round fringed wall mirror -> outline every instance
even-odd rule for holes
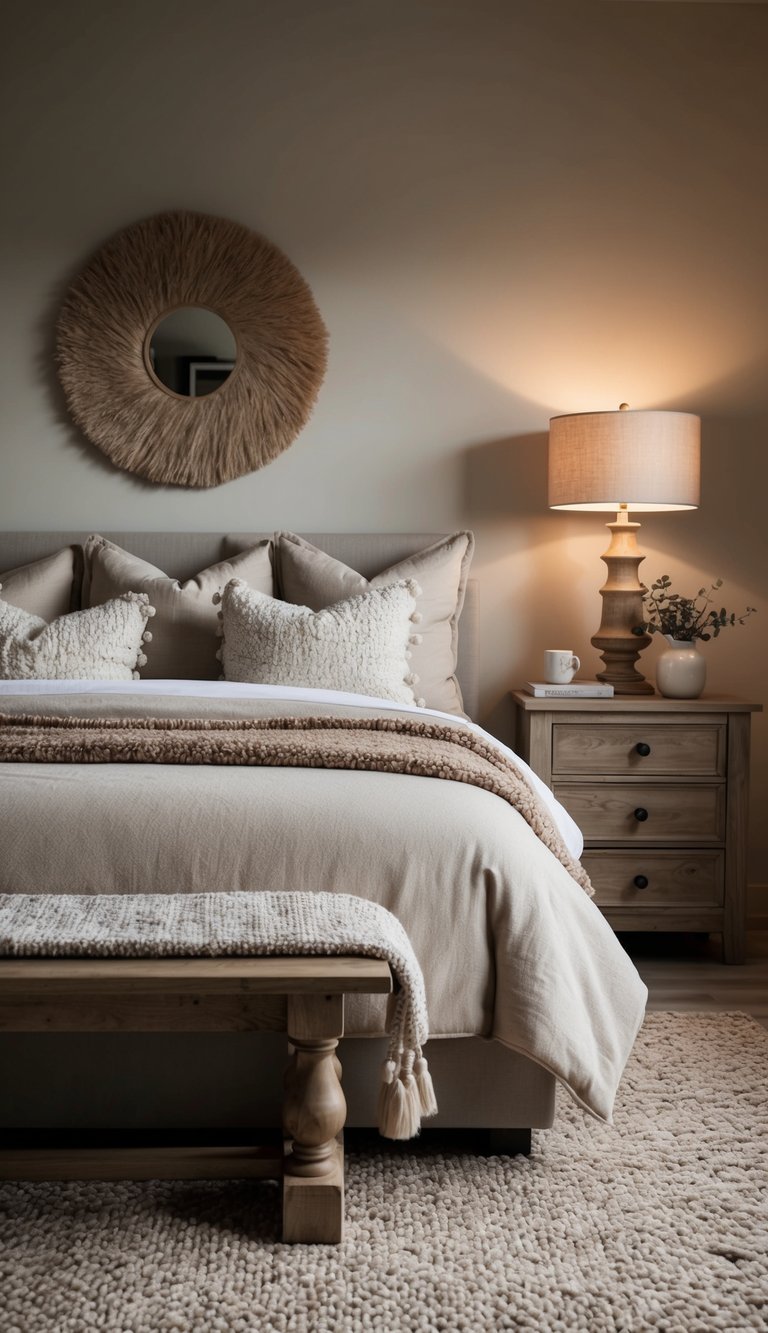
[[[234,370],[237,358],[237,345],[232,331],[223,319],[210,310],[188,306],[162,316],[153,328],[149,330],[144,343],[145,364],[151,376],[170,392],[183,397],[202,397],[223,387]]]
[[[307,421],[325,372],[328,337],[310,289],[293,264],[272,243],[237,223],[201,214],[174,211],[152,217],[124,230],[101,248],[72,284],[59,317],[57,347],[59,374],[72,416],[85,433],[117,466],[159,483],[196,487],[212,487],[262,467],[289,446]]]

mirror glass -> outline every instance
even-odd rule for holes
[[[190,306],[178,308],[162,318],[151,334],[146,350],[147,360],[157,378],[165,387],[182,396],[201,397],[214,392],[226,382],[235,366],[236,358],[236,342],[230,329],[223,319],[208,309]]]

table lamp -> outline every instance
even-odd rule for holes
[[[697,508],[700,497],[700,417],[686,412],[645,410],[632,411],[623,403],[617,411],[560,415],[550,420],[548,473],[549,507],[567,510],[616,512],[616,520],[607,524],[612,536],[609,547],[602,557],[609,573],[601,592],[603,605],[601,626],[590,642],[600,651],[605,667],[596,678],[613,686],[615,694],[632,695],[653,694],[653,687],[635,667],[640,653],[650,642],[650,635],[632,633],[645,619],[642,596],[645,590],[637,575],[643,556],[636,541],[640,523],[631,521],[628,513]]]

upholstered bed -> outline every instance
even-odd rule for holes
[[[306,766],[282,762],[57,762],[0,762],[0,819],[4,832],[0,893],[201,893],[263,890],[340,892],[376,899],[403,921],[425,973],[432,1039],[428,1053],[439,1100],[437,1127],[523,1129],[551,1124],[556,1077],[591,1113],[610,1120],[613,1091],[642,1016],[645,993],[637,975],[582,885],[570,858],[579,854],[578,832],[540,789],[537,807],[556,830],[550,839],[493,787],[400,768],[312,759]],[[0,1125],[259,1125],[275,1120],[274,1082],[263,1071],[285,1058],[280,1037],[252,1033],[231,1035],[2,1035],[0,1063],[15,1072],[0,1088]],[[443,737],[446,744],[493,745],[454,707],[437,708],[360,694],[216,680],[169,682],[167,677],[97,684],[1,681],[0,713],[37,724],[151,720],[152,726],[265,724],[286,717],[327,730],[357,724],[383,732],[400,725],[405,736]],[[180,580],[267,541],[270,534],[178,534],[108,533],[111,542]],[[383,1000],[358,996],[350,1004],[342,1054],[349,1125],[374,1124],[375,1067],[382,1058]],[[307,539],[367,579],[436,543],[433,536],[324,536]],[[476,588],[470,579],[463,590],[456,673],[466,715],[477,714]],[[85,533],[0,534],[0,572],[85,544]],[[74,605],[89,577],[76,567]],[[513,763],[499,747],[497,764]]]

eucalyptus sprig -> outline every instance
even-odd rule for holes
[[[716,608],[714,596],[722,586],[723,580],[718,577],[709,588],[700,588],[695,597],[690,598],[671,591],[672,581],[668,575],[662,575],[644,593],[643,602],[647,617],[644,623],[633,628],[633,633],[640,635],[644,633],[661,633],[674,639],[688,641],[695,639],[705,641],[717,637],[726,626],[744,623],[749,616],[756,612],[756,608],[748,606],[741,615]]]

